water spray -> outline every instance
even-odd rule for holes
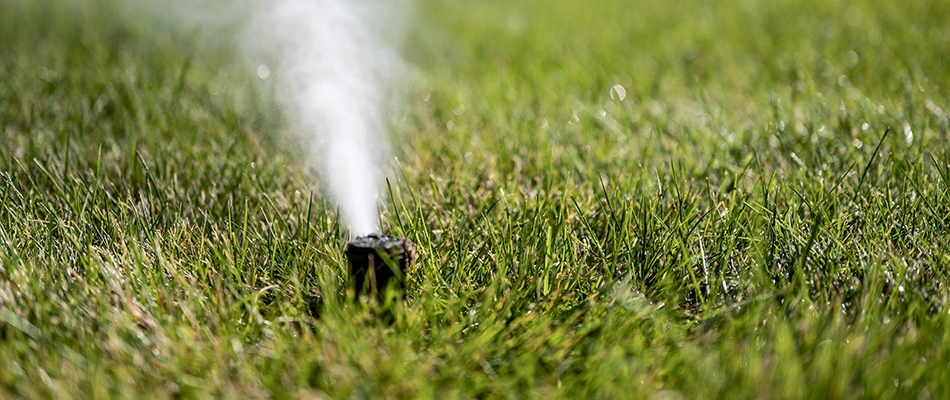
[[[255,47],[262,43],[277,45],[277,93],[293,132],[301,138],[311,163],[323,170],[327,189],[339,206],[344,224],[354,239],[344,246],[349,268],[348,285],[359,294],[375,294],[379,299],[388,287],[404,288],[405,274],[414,254],[411,243],[407,239],[385,236],[379,233],[377,205],[388,147],[385,106],[393,80],[403,66],[383,28],[393,24],[394,8],[406,2],[386,0],[255,0],[264,4],[251,20],[249,53],[256,54]],[[268,39],[260,43],[256,38]]]
[[[402,21],[411,5],[411,0],[242,0],[235,3],[197,3],[186,0],[171,0],[195,22],[206,25],[224,16],[234,16],[240,25],[236,39],[239,51],[261,79],[272,79],[276,98],[286,119],[288,131],[297,138],[308,163],[323,173],[324,186],[339,208],[345,228],[354,239],[345,245],[345,252],[349,265],[349,283],[359,293],[370,292],[379,295],[390,285],[403,286],[405,273],[415,254],[408,240],[379,234],[377,204],[383,180],[388,151],[386,107],[391,100],[392,88],[405,68],[393,41],[400,36]]]

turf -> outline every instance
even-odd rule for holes
[[[51,398],[229,397],[377,398],[709,398],[947,398],[950,394],[950,231],[950,145],[947,132],[950,98],[950,3],[937,1],[832,0],[736,1],[419,1],[403,54],[411,65],[401,106],[393,112],[393,173],[380,209],[385,232],[410,238],[422,256],[409,274],[405,301],[374,305],[343,299],[345,234],[334,207],[284,129],[270,92],[212,29],[182,29],[127,2],[100,0],[13,0],[0,5],[0,397]]]

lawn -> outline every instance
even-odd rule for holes
[[[186,26],[130,0],[2,0],[0,12],[0,398],[432,398],[949,398],[950,386],[950,2],[863,0],[699,1],[417,0],[401,46],[406,68],[399,105],[391,110],[391,174],[379,203],[383,232],[412,239],[421,256],[408,273],[405,300],[381,304],[348,301],[343,294],[346,266],[342,250],[349,237],[318,173],[310,169],[269,88],[237,55],[226,27]]]

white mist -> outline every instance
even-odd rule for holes
[[[401,69],[399,58],[385,35],[389,28],[376,25],[386,23],[387,16],[394,18],[401,10],[390,10],[397,3],[378,0],[259,0],[251,11],[248,27],[241,42],[249,58],[263,57],[277,63],[271,67],[276,82],[278,99],[290,124],[290,129],[302,139],[310,160],[323,170],[329,192],[338,203],[344,220],[353,236],[378,231],[377,203],[382,185],[382,166],[387,151],[386,112],[394,72]]]
[[[275,93],[291,132],[298,138],[311,165],[322,170],[326,188],[339,205],[343,220],[353,236],[379,232],[377,204],[383,184],[383,167],[388,159],[387,106],[392,98],[391,88],[404,68],[394,46],[401,32],[410,0],[247,0],[195,2],[180,0],[174,12],[186,20],[205,27],[233,29],[237,20],[237,45],[252,71],[262,78],[274,80]]]

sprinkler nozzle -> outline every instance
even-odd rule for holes
[[[347,243],[344,250],[349,266],[347,283],[349,288],[354,288],[357,296],[361,294],[374,294],[380,299],[388,286],[393,285],[397,290],[404,291],[405,275],[415,255],[414,248],[408,239],[388,236],[374,233],[356,238]]]

